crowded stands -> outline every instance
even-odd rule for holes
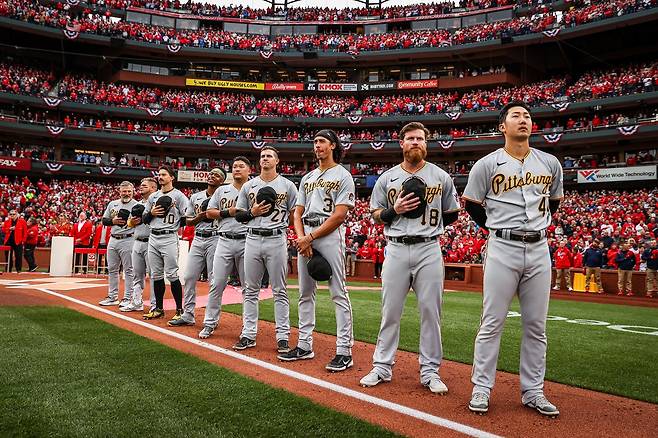
[[[267,51],[283,52],[294,50],[313,50],[354,53],[364,51],[373,51],[466,44],[501,38],[502,34],[513,36],[535,33],[562,26],[569,27],[627,14],[657,6],[657,0],[617,0],[601,2],[578,1],[578,5],[565,12],[542,11],[533,15],[514,18],[509,21],[482,23],[458,29],[453,32],[441,29],[435,30],[406,30],[381,34],[360,35],[312,34],[279,35],[270,40],[269,36],[240,34],[208,27],[195,30],[177,29],[120,20],[107,13],[103,14],[93,13],[89,10],[76,14],[70,13],[63,6],[37,5],[26,0],[10,0],[0,5],[0,16],[47,26],[72,30],[77,32],[116,37],[156,44],[176,44],[184,46],[230,50]]]
[[[350,114],[373,116],[437,114],[458,105],[466,112],[497,110],[511,100],[523,100],[532,106],[545,105],[557,99],[566,97],[571,101],[576,101],[654,91],[658,85],[658,63],[654,62],[586,73],[574,81],[567,78],[550,79],[513,88],[507,87],[498,87],[492,90],[479,90],[464,92],[429,92],[412,95],[389,95],[367,96],[361,102],[353,96],[313,95],[295,95],[258,97],[252,94],[156,88],[119,83],[105,83],[80,74],[67,74],[53,87],[53,74],[20,65],[0,64],[0,91],[18,94],[48,96],[56,92],[59,97],[73,102],[137,108],[150,108],[154,106],[169,111],[212,114],[255,114],[263,116],[310,117],[343,117]]]

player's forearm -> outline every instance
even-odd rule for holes
[[[113,224],[113,220],[111,218],[103,217],[102,220],[102,224],[105,226],[112,226]]]
[[[305,233],[301,216],[302,216],[303,212],[304,211],[295,210],[295,211],[292,216],[293,216],[293,225],[295,232],[298,237],[299,238],[306,235],[305,234]]]
[[[206,211],[206,215],[208,219],[212,219],[214,220],[216,219],[220,219],[220,210],[218,209],[209,209]]]
[[[381,213],[383,210],[384,209],[379,209],[372,212],[372,217],[375,222],[375,223],[380,224],[384,224],[384,223],[381,218]]]
[[[191,226],[195,226],[198,224],[203,220],[203,216],[198,215],[192,218],[188,217],[186,219],[186,225]]]
[[[471,201],[466,199],[465,204],[465,208],[468,213],[478,226],[484,229],[487,229],[486,225],[487,217],[486,211],[482,205]]]
[[[238,210],[235,215],[235,219],[239,222],[242,223],[246,223],[250,221],[254,218],[254,217],[249,209],[248,211],[242,210]]]

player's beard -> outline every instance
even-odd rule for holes
[[[122,197],[121,200],[123,203],[127,203],[130,202],[131,198],[130,196],[125,196],[127,197]]]
[[[418,164],[426,158],[427,152],[421,149],[412,149],[404,152],[404,157],[406,161],[414,165]]]

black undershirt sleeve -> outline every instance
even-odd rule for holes
[[[254,218],[250,210],[248,211],[241,210],[236,213],[235,217],[236,221],[240,222],[241,223],[246,223],[253,219]]]
[[[468,213],[477,225],[486,230],[487,229],[486,224],[487,217],[486,212],[484,208],[481,204],[467,200],[465,200],[465,208]]]
[[[549,199],[549,209],[551,213],[551,214],[555,214],[559,207],[560,201],[561,200],[557,199],[553,200]]]
[[[102,224],[105,226],[112,226],[113,224],[113,219],[109,218],[102,218]]]
[[[442,216],[443,225],[444,227],[454,222],[458,219],[458,215],[459,213],[460,212],[456,211],[455,212],[443,213]]]

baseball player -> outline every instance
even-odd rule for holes
[[[467,211],[478,225],[490,231],[484,256],[483,305],[480,327],[475,342],[473,367],[471,380],[474,386],[469,407],[471,411],[482,413],[488,412],[490,395],[494,383],[501,336],[509,307],[514,295],[519,295],[523,329],[520,366],[520,378],[523,404],[549,416],[556,416],[560,412],[544,395],[543,390],[546,361],[547,340],[545,330],[551,283],[551,262],[545,230],[551,222],[551,214],[555,212],[563,195],[563,180],[561,164],[555,157],[529,146],[532,123],[529,107],[521,102],[511,102],[502,108],[499,118],[499,129],[505,137],[505,146],[478,160],[470,172],[463,196]]]
[[[277,173],[276,168],[279,162],[278,153],[273,147],[265,146],[260,151],[260,175],[246,182],[242,187],[238,196],[236,220],[246,225],[248,229],[245,246],[244,267],[245,274],[244,283],[243,326],[239,341],[233,347],[237,351],[256,346],[259,297],[260,287],[264,269],[268,270],[275,306],[275,327],[278,353],[289,352],[288,340],[290,331],[289,314],[289,302],[286,289],[287,257],[286,230],[289,224],[289,216],[295,206],[297,195],[297,189],[293,183]]]
[[[204,325],[199,334],[200,338],[204,339],[211,336],[219,322],[222,297],[229,277],[235,268],[238,272],[240,279],[244,281],[244,260],[245,242],[247,229],[245,225],[237,222],[235,218],[238,195],[244,183],[248,180],[251,167],[251,162],[245,157],[239,156],[234,159],[232,166],[233,183],[217,189],[210,200],[206,214],[208,218],[220,221],[218,230],[219,238],[214,256],[211,280],[214,284],[210,291],[205,312]]]
[[[332,275],[329,281],[329,288],[335,307],[337,330],[337,349],[335,358],[326,366],[327,370],[336,372],[345,370],[353,366],[351,349],[353,345],[352,308],[345,282],[345,230],[343,224],[350,209],[354,208],[355,186],[351,174],[341,165],[342,145],[334,130],[325,129],[318,132],[314,139],[314,152],[320,166],[304,176],[301,181],[294,216],[294,225],[298,238],[295,243],[299,256],[297,261],[300,292],[299,305],[299,338],[297,347],[277,357],[283,361],[291,361],[314,358],[312,334],[315,326],[315,301],[317,282],[308,274],[307,263],[316,250],[330,263]]]
[[[122,312],[143,311],[143,292],[145,285],[145,275],[149,273],[148,252],[148,242],[150,234],[150,226],[142,222],[143,211],[149,196],[157,191],[157,183],[155,179],[150,176],[141,180],[139,189],[141,194],[141,202],[137,204],[132,208],[130,217],[128,223],[128,227],[134,227],[134,241],[131,255],[133,270],[133,289],[131,302],[127,306],[119,307]],[[151,309],[155,308],[155,299],[153,282],[153,278],[149,274],[150,288],[150,299]],[[142,213],[138,214],[141,209]]]
[[[387,255],[383,264],[382,277],[382,320],[373,360],[373,369],[359,381],[362,386],[370,387],[391,380],[395,356],[399,340],[400,321],[406,296],[411,287],[417,296],[420,319],[420,340],[419,344],[420,382],[433,393],[444,394],[449,390],[439,377],[439,369],[442,359],[442,347],[440,326],[444,273],[442,252],[437,239],[446,225],[456,221],[460,207],[453,181],[447,173],[434,164],[425,161],[429,131],[421,123],[413,122],[402,127],[399,137],[404,158],[402,163],[383,173],[378,179],[373,189],[370,206],[375,222],[384,224],[384,233],[387,239]]]
[[[107,249],[107,258],[109,283],[108,296],[98,303],[102,306],[110,306],[117,305],[123,307],[131,303],[133,284],[132,251],[134,230],[126,225],[132,208],[137,202],[134,198],[134,185],[128,181],[123,181],[119,186],[120,198],[112,201],[108,204],[102,218],[103,225],[111,227],[111,235]],[[124,296],[122,300],[118,301],[119,287],[119,273],[122,265],[125,274],[124,289]]]
[[[213,168],[208,175],[207,186],[206,190],[195,193],[190,198],[187,214],[186,224],[195,227],[194,236],[188,255],[184,281],[184,311],[180,319],[175,319],[168,322],[169,326],[195,325],[196,285],[204,269],[207,268],[210,288],[208,293],[212,294],[215,288],[215,284],[213,280],[213,261],[218,239],[218,224],[216,220],[207,218],[206,212],[211,198],[218,188],[226,179],[226,174],[221,168]]]
[[[161,166],[158,172],[158,178],[161,188],[148,197],[143,218],[143,222],[150,225],[151,231],[148,244],[148,256],[153,282],[156,301],[156,308],[144,315],[144,319],[154,319],[164,317],[163,302],[165,290],[165,276],[170,281],[172,294],[176,303],[176,313],[172,320],[180,319],[182,312],[182,286],[178,277],[178,229],[186,223],[186,214],[189,204],[188,198],[181,192],[173,187],[175,176],[174,172],[169,166]]]

